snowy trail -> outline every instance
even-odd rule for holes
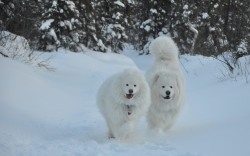
[[[122,142],[107,139],[106,134],[107,129],[104,120],[99,113],[95,103],[96,92],[101,83],[109,76],[125,68],[138,66],[144,72],[152,61],[151,56],[138,56],[135,52],[127,51],[124,56],[115,54],[91,53],[69,53],[65,52],[53,53],[54,57],[51,65],[56,68],[55,72],[40,71],[26,65],[0,57],[0,146],[1,156],[38,155],[51,155],[55,156],[64,155],[147,155],[191,156],[202,155],[206,156],[237,155],[249,155],[250,133],[250,125],[248,120],[250,117],[249,95],[250,85],[245,83],[242,79],[235,81],[230,80],[221,82],[217,78],[220,73],[221,64],[211,58],[207,58],[199,56],[182,56],[181,61],[188,73],[185,71],[188,97],[186,105],[177,124],[166,136],[161,134],[157,135],[147,132],[146,127],[146,123],[144,119],[139,123],[138,130],[133,139]]]

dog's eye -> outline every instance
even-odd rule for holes
[[[126,86],[129,86],[129,84],[126,84]]]
[[[136,87],[136,85],[133,86]]]
[[[171,85],[170,88],[173,88]]]
[[[162,88],[165,88],[165,86],[162,86]]]

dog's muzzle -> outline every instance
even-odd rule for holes
[[[166,99],[170,99],[171,98],[170,95],[171,93],[168,89],[166,92],[166,96],[162,98]]]

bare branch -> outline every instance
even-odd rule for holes
[[[190,22],[189,24],[189,28],[194,34],[194,36],[192,46],[190,50],[191,55],[195,54],[194,53],[194,48],[198,35],[198,30],[196,29],[195,28]]]
[[[3,57],[9,57],[9,56],[1,52],[0,53]]]

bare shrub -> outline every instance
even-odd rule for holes
[[[244,77],[247,84],[249,82],[249,78],[248,78],[250,74],[250,57],[249,55],[245,56],[239,57],[233,53],[226,52],[228,53],[223,53],[223,54],[215,58],[216,59],[223,63],[223,64],[225,68],[224,70],[221,70],[221,75],[222,75],[220,79],[223,80],[228,79],[232,79],[237,80],[238,77]]]

